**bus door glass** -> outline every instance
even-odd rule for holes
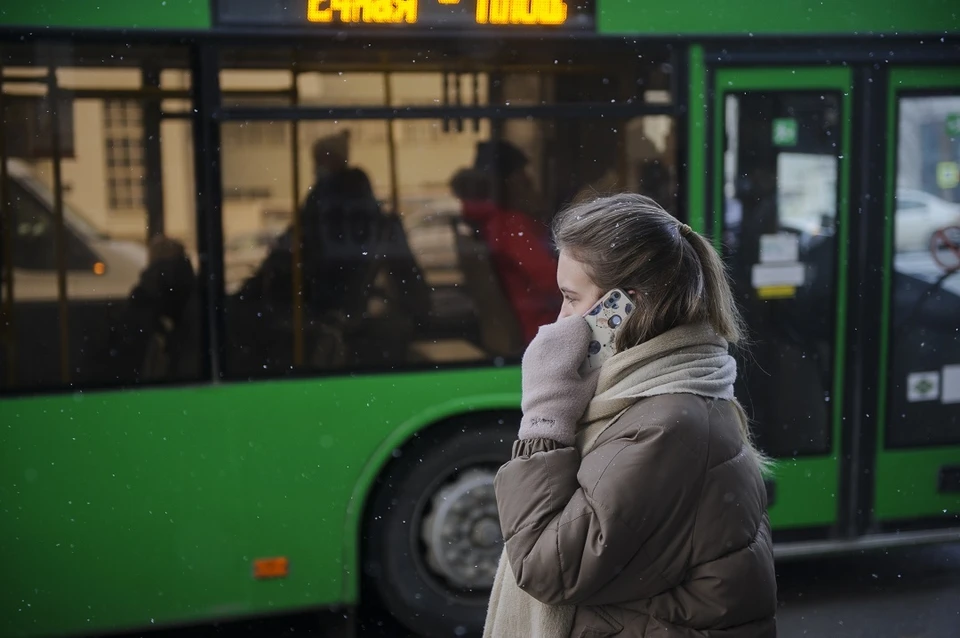
[[[745,314],[752,342],[741,353],[737,394],[753,419],[758,445],[777,461],[775,475],[768,483],[771,518],[775,529],[826,529],[837,522],[843,363],[845,229],[851,77],[846,69],[721,69],[716,72],[715,119],[714,235],[734,278],[735,292]]]
[[[960,508],[960,167],[960,69],[954,68],[892,69],[889,86],[886,262],[880,379],[880,427],[875,478],[874,517],[882,526],[896,526],[902,522],[955,524]]]

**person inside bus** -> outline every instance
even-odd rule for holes
[[[110,350],[118,355],[107,360],[123,360],[122,352],[130,355],[130,365],[138,381],[174,380],[195,377],[199,370],[198,289],[197,277],[182,242],[163,235],[157,235],[150,239],[148,246],[148,263],[129,296],[125,317],[121,324],[126,328],[115,335]]]
[[[304,247],[304,293],[308,303],[319,311],[336,308],[362,314],[366,305],[366,292],[364,288],[373,265],[370,257],[382,217],[382,212],[368,176],[361,168],[349,165],[349,130],[320,139],[314,144],[315,182],[303,204],[301,218]],[[348,298],[358,295],[363,298]]]
[[[777,591],[763,472],[768,462],[753,444],[746,417],[733,392],[738,367],[728,348],[743,339],[745,328],[721,260],[708,241],[643,195],[620,194],[576,204],[554,221],[554,239],[560,251],[556,277],[564,302],[556,321],[541,328],[522,359],[522,416],[511,460],[500,468],[494,484],[505,547],[488,606],[484,636],[645,636],[775,638]],[[584,316],[607,291],[621,289],[636,306],[615,332],[616,352],[593,372],[581,371],[593,334]]]
[[[521,326],[525,344],[531,340],[540,326],[551,321],[559,307],[553,289],[557,261],[551,249],[548,230],[526,211],[535,189],[527,170],[528,159],[520,149],[506,141],[478,143],[474,167],[458,171],[451,181],[451,188],[461,202],[463,219],[477,228],[489,251],[496,273]]]
[[[350,276],[358,268],[363,268],[362,249],[372,241],[381,212],[368,176],[361,168],[349,166],[349,130],[318,139],[313,148],[315,180],[302,205],[299,219],[303,250],[304,296],[309,306],[319,311],[341,306],[348,282],[355,278]],[[247,295],[257,288],[269,288],[271,295],[286,300],[292,295],[291,258],[294,228],[292,223],[278,238],[273,249],[259,270],[245,286]],[[346,255],[346,248],[356,243],[358,249],[350,253],[350,264],[339,263]],[[335,282],[324,273],[331,268],[340,270]]]
[[[381,209],[368,176],[362,169],[349,165],[349,131],[342,132],[318,139],[313,147],[315,180],[301,207],[300,221],[303,307],[308,330],[315,325],[317,333],[326,337],[337,316],[361,316],[366,308],[374,264],[371,257],[382,219]],[[279,237],[259,268],[244,284],[236,296],[249,311],[242,314],[250,322],[245,331],[251,334],[251,340],[237,345],[249,354],[260,351],[252,364],[256,368],[278,366],[290,369],[289,363],[280,353],[289,352],[289,320],[293,298],[292,254],[295,229],[293,223]],[[314,361],[318,365],[332,365],[332,361]]]

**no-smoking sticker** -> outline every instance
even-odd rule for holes
[[[935,261],[946,272],[954,272],[960,270],[960,226],[950,226],[936,231],[931,238],[930,250]]]

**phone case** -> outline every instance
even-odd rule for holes
[[[627,293],[618,288],[607,293],[584,316],[592,331],[592,339],[589,345],[586,358],[581,368],[581,373],[586,373],[598,369],[611,356],[616,353],[615,341],[618,329],[634,309],[634,305]]]

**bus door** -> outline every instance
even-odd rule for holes
[[[892,68],[888,86],[885,254],[880,357],[877,453],[873,505],[874,522],[879,529],[895,530],[956,525],[960,507],[960,167],[960,68]]]
[[[849,191],[851,71],[843,68],[720,68],[714,74],[712,183],[715,239],[730,268],[736,294],[747,321],[752,342],[741,353],[737,395],[750,413],[758,446],[777,461],[775,473],[767,482],[772,524],[781,537],[786,530],[829,533],[838,523],[843,372],[845,361],[844,330],[846,310],[846,241]]]

